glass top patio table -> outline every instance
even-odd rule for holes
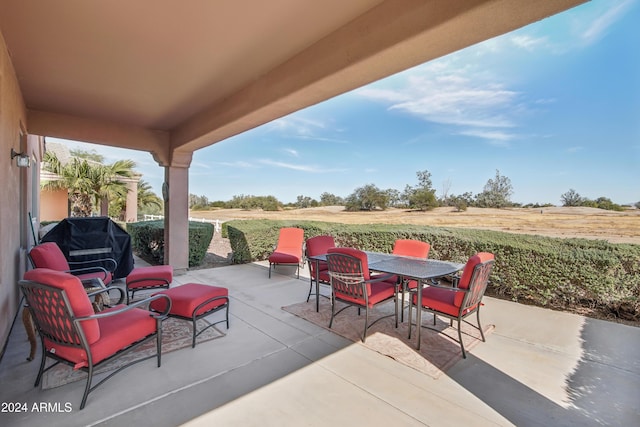
[[[455,263],[446,261],[410,257],[384,253],[365,251],[367,255],[369,269],[383,273],[393,274],[404,278],[417,280],[423,286],[427,280],[445,276],[455,273],[463,268],[464,264]],[[318,271],[319,262],[327,260],[327,254],[321,254],[309,257],[310,262],[316,262],[316,271]],[[316,278],[316,311],[319,311],[319,285],[318,278]],[[417,327],[417,348],[420,348],[421,327]],[[418,309],[416,317],[417,326],[421,324],[421,309]],[[422,293],[418,291],[418,307],[421,306]]]

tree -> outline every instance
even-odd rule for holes
[[[314,199],[308,196],[299,195],[296,200],[295,205],[297,208],[305,208],[314,207],[318,206],[318,202]]]
[[[42,183],[43,188],[53,190],[66,189],[69,194],[73,216],[91,216],[94,209],[98,207],[103,199],[117,198],[127,194],[126,184],[117,178],[134,176],[132,168],[136,165],[130,160],[118,161],[110,165],[103,165],[90,160],[74,157],[66,165],[62,164],[53,152],[45,152],[43,169],[58,175],[59,179]]]
[[[342,205],[344,204],[344,200],[340,197],[328,192],[323,192],[320,196],[320,204],[323,206],[335,206]]]
[[[348,211],[352,211],[365,210],[370,211],[378,208],[384,210],[385,210],[388,204],[388,197],[386,193],[373,184],[368,184],[358,188],[350,195],[345,199],[345,209]]]
[[[619,211],[623,211],[624,209],[623,207],[619,205],[612,202],[609,198],[603,197],[599,197],[599,198],[595,200],[596,206],[598,208],[608,210]]]
[[[510,198],[513,193],[513,188],[510,179],[505,176],[501,176],[499,170],[496,170],[496,174],[494,179],[489,179],[485,185],[482,193],[478,194],[476,198],[476,202],[479,207],[498,208],[508,207],[512,205]]]
[[[388,205],[392,207],[396,207],[400,206],[401,202],[401,195],[399,191],[395,189],[386,189],[385,192],[387,196],[388,200]]]
[[[246,210],[261,209],[268,211],[276,211],[282,209],[282,204],[273,196],[236,195],[227,204],[227,208],[237,208]]]
[[[454,195],[452,195],[447,198],[447,206],[450,206],[455,207],[458,212],[465,211],[466,211],[470,202],[466,197],[465,199],[465,195],[458,196]],[[469,193],[464,193],[467,194]]]
[[[209,205],[209,201],[207,197],[203,195],[202,196],[198,196],[194,194],[189,194],[189,208],[192,209],[196,210],[205,208]]]
[[[449,192],[452,184],[450,177],[449,179],[445,180],[442,185],[442,193],[441,200],[443,205],[447,205],[448,200],[449,196]]]
[[[109,200],[125,197],[128,192],[127,184],[120,179],[125,178],[132,178],[134,174],[133,170],[135,163],[131,160],[119,160],[110,165],[94,164],[90,169],[90,178],[95,206],[100,206],[100,211],[101,215],[108,215]]]
[[[561,200],[564,206],[566,207],[581,206],[584,200],[574,189],[571,189],[565,193],[561,195]]]
[[[432,209],[438,206],[438,202],[435,196],[435,191],[432,187],[431,174],[427,170],[416,172],[418,179],[418,185],[414,187],[407,185],[404,192],[403,197],[408,203],[409,207],[422,210],[423,211]]]
[[[161,212],[163,208],[163,203],[162,199],[151,190],[151,185],[143,180],[139,180],[137,186],[137,203],[139,212],[152,214]]]
[[[162,214],[163,206],[163,202],[161,198],[151,191],[151,185],[143,180],[137,182],[137,200],[138,214],[139,216],[147,214],[154,215]],[[126,207],[126,194],[125,194],[109,201],[109,216],[115,218],[122,220],[125,220]]]

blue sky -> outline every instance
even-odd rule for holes
[[[285,203],[295,201],[298,194],[318,199],[323,191],[345,197],[359,187],[371,183],[382,189],[403,189],[417,184],[416,171],[429,170],[437,197],[447,188],[449,194],[479,193],[497,170],[512,181],[514,202],[561,204],[560,196],[572,188],[585,198],[607,197],[619,204],[640,202],[640,25],[640,0],[596,0],[569,11],[365,86],[195,152],[190,170],[190,193],[207,196],[209,200],[229,200],[235,195],[272,195]],[[96,150],[109,162],[122,158],[132,158],[145,179],[159,195],[164,173],[148,153],[70,142],[69,147]]]

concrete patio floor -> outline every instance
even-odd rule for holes
[[[482,313],[483,324],[495,324],[495,331],[469,352],[467,356],[437,380],[283,311],[280,307],[306,300],[309,282],[304,270],[299,280],[292,269],[280,266],[269,280],[266,266],[260,263],[191,271],[174,279],[174,285],[197,282],[229,287],[231,299],[230,328],[226,337],[163,355],[161,369],[151,359],[128,368],[90,394],[85,409],[78,410],[84,385],[82,381],[45,391],[33,387],[40,358],[27,363],[28,343],[20,320],[16,321],[0,367],[0,426],[174,426],[184,424],[191,426],[340,426],[344,425],[399,426],[515,425],[520,426],[640,426],[640,329],[486,297]],[[34,403],[71,403],[71,411],[43,413],[32,410]],[[7,412],[9,403],[26,403],[26,413]]]

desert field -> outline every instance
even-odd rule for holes
[[[346,212],[339,206],[284,210],[275,212],[263,211],[250,211],[235,209],[223,209],[207,211],[190,211],[190,217],[224,221],[236,219],[307,220],[356,224],[410,224],[443,227],[453,227],[483,229],[525,234],[530,234],[564,238],[571,238],[575,237],[604,240],[614,243],[623,243],[640,244],[640,209],[635,209],[619,212],[583,207],[554,207],[539,209],[512,208],[508,209],[491,209],[471,208],[463,212],[456,212],[453,208],[445,207],[425,212],[411,211],[403,209],[389,209],[384,211],[364,212]]]

